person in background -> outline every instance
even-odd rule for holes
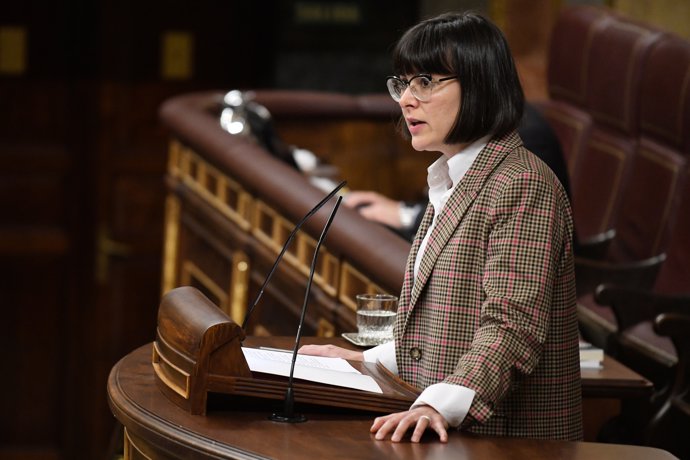
[[[412,245],[399,298],[393,341],[361,352],[333,346],[302,346],[300,353],[381,363],[405,381],[423,391],[407,411],[377,417],[370,428],[376,439],[399,442],[409,434],[412,442],[419,442],[425,430],[433,430],[442,442],[447,442],[449,428],[487,435],[550,439],[579,440],[582,436],[581,395],[571,213],[568,195],[551,169],[525,148],[516,130],[523,114],[524,96],[505,37],[492,22],[475,13],[450,13],[418,23],[403,35],[392,54],[395,75],[386,79],[390,95],[399,103],[414,150],[440,151],[441,157],[428,168],[429,203]]]
[[[427,203],[426,201],[408,202],[394,200],[374,191],[351,191],[346,196],[344,204],[349,207],[357,209],[362,216],[368,219],[385,225],[411,242],[414,237],[421,222]],[[570,198],[570,189],[567,169],[559,140],[545,118],[533,105],[526,103],[524,113],[518,129],[518,133],[523,142],[525,147],[547,164],[553,171]]]

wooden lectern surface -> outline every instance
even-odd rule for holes
[[[639,398],[651,395],[653,384],[648,380],[606,354],[601,369],[581,369],[583,398],[613,398],[618,399]],[[260,337],[248,336],[243,344],[251,347],[268,346],[285,349],[292,349],[294,345],[294,337]],[[351,349],[359,349],[343,338],[329,338],[305,337],[300,343],[332,344]]]
[[[226,458],[249,459],[272,458],[285,459],[322,458],[374,459],[387,458],[421,459],[426,458],[449,458],[484,459],[488,458],[539,459],[566,458],[573,459],[671,459],[676,457],[662,450],[644,447],[591,443],[583,443],[501,438],[483,438],[457,432],[450,433],[448,444],[439,443],[431,434],[420,444],[377,441],[368,433],[374,415],[366,413],[336,409],[300,408],[308,417],[307,423],[287,424],[269,421],[268,417],[275,408],[275,402],[238,400],[227,399],[209,411],[206,416],[190,415],[166,398],[155,384],[151,360],[151,345],[146,345],[129,354],[113,367],[108,381],[108,391],[111,410],[126,429],[126,443],[130,458],[138,458],[141,453],[150,458]]]

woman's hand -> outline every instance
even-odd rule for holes
[[[408,430],[414,427],[411,438],[411,442],[418,443],[426,429],[432,429],[437,433],[441,442],[445,443],[448,439],[447,431],[448,425],[447,421],[434,409],[431,406],[423,405],[410,410],[376,418],[370,429],[371,433],[375,433],[375,439],[382,440],[386,438],[391,432],[391,442],[400,442]]]
[[[358,351],[350,350],[332,345],[304,345],[297,351],[301,354],[329,357],[337,357],[353,361],[363,361],[363,353]]]

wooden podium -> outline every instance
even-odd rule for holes
[[[258,401],[238,397],[236,405],[214,408],[205,415],[192,415],[164,396],[156,385],[150,359],[152,346],[148,343],[124,357],[112,368],[107,387],[109,404],[114,415],[124,425],[123,438],[125,459],[192,458],[196,460],[209,459],[266,459],[297,460],[312,458],[379,460],[383,458],[402,458],[412,460],[450,458],[477,459],[510,458],[516,460],[548,460],[556,458],[575,460],[603,459],[608,460],[674,460],[674,456],[664,451],[647,447],[581,442],[551,441],[528,439],[483,437],[452,429],[447,443],[441,443],[433,433],[426,433],[421,443],[377,441],[369,431],[373,417],[368,413],[342,408],[328,408],[321,410],[313,406],[306,411],[308,422],[295,424],[277,423],[269,419],[271,401],[266,399],[263,405]]]
[[[241,350],[245,336],[244,331],[224,313],[195,288],[186,286],[171,290],[162,299],[158,313],[158,327],[152,349],[152,361],[156,383],[160,389],[172,402],[194,415],[206,414],[209,393],[216,393],[279,400],[284,398],[287,387],[287,378],[251,372]],[[407,410],[419,394],[419,390],[407,384],[386,370],[384,366],[367,363],[350,363],[361,372],[374,378],[382,389],[383,394],[294,380],[294,393],[296,402],[332,407],[339,407],[385,413]],[[254,347],[266,344],[275,345],[275,338],[251,337],[245,345]]]
[[[639,460],[646,459],[664,460],[676,458],[666,452],[645,447],[505,438],[486,438],[452,430],[447,443],[439,443],[432,434],[427,434],[421,444],[376,441],[369,431],[374,413],[387,413],[406,409],[419,393],[381,368],[363,363],[351,363],[361,371],[373,377],[383,389],[383,395],[296,380],[294,385],[295,399],[309,416],[305,424],[288,424],[271,421],[269,407],[284,399],[287,382],[285,378],[250,372],[241,349],[241,345],[252,347],[265,346],[288,348],[295,342],[291,337],[246,337],[242,329],[195,288],[181,287],[168,292],[160,304],[155,342],[133,351],[113,367],[108,384],[109,403],[114,414],[124,427],[125,458],[177,458],[298,459],[307,457],[376,459],[381,458],[461,458],[478,459],[510,456],[517,459],[569,458],[575,460],[594,458]],[[596,402],[602,396],[611,397],[624,390],[623,394],[630,396],[646,389],[649,385],[615,367],[604,371],[583,373],[583,395],[591,394]],[[305,343],[332,343],[333,339],[306,337]]]

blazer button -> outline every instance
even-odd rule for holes
[[[413,360],[418,361],[421,359],[422,353],[420,349],[416,347],[410,349],[410,355]]]

